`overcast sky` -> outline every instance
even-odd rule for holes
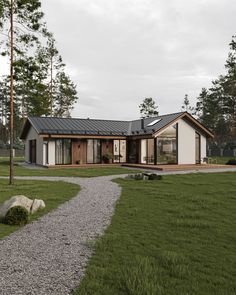
[[[134,119],[139,117],[139,111],[138,106],[146,96],[156,99],[160,114],[180,111],[184,95],[188,94],[193,104],[202,87],[209,87],[212,79],[224,72],[224,65],[229,49],[228,45],[231,39],[232,35],[236,34],[236,0],[230,0],[121,0],[42,0],[42,10],[44,11],[48,27],[55,35],[58,47],[74,82],[78,85],[79,100],[73,112],[73,117],[115,119]]]

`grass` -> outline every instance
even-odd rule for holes
[[[79,186],[77,185],[60,182],[37,181],[33,181],[17,180],[14,186],[9,186],[7,180],[0,180],[0,205],[12,196],[17,195],[24,195],[32,199],[43,199],[46,205],[45,209],[39,211],[33,215],[30,216],[30,222],[38,218],[47,213],[61,204],[67,201],[73,197],[77,194],[79,190]],[[19,228],[19,226],[11,226],[1,223],[0,224],[0,239],[8,235],[13,232]]]
[[[118,202],[111,224],[101,238],[97,240],[94,247],[95,253],[89,263],[85,276],[80,285],[79,289],[73,293],[77,295],[115,295],[151,295],[166,294],[170,295],[205,294],[231,295],[236,294],[236,220],[235,216],[236,208],[236,173],[223,173],[219,174],[201,174],[166,176],[160,181],[116,180],[122,187],[122,196]]]
[[[18,165],[20,161],[24,160],[19,158],[15,160],[14,169],[14,174],[17,176],[44,176],[79,177],[93,177],[100,176],[115,175],[132,173],[136,173],[139,171],[124,168],[120,167],[109,167],[87,168],[60,168],[46,169],[48,168],[29,169]],[[0,158],[0,176],[9,176],[9,158]]]
[[[227,163],[229,161],[227,160],[234,159],[236,160],[236,157],[210,157],[215,160],[216,160],[216,163],[219,164],[223,164],[223,165]]]

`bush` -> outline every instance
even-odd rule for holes
[[[127,176],[126,179],[142,180],[162,180],[162,175],[160,175],[153,173],[136,173],[138,174],[133,174],[132,176],[132,174]]]
[[[232,159],[228,160],[229,161],[225,164],[230,165],[236,165],[236,159]]]
[[[27,224],[28,220],[29,220],[29,216],[28,212],[24,207],[20,206],[15,206],[11,208],[7,211],[4,221],[4,222],[9,225],[23,225]]]
[[[148,175],[148,180],[162,180],[162,175],[158,175],[154,173]]]

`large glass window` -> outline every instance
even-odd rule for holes
[[[120,159],[119,154],[120,156],[120,149],[119,140],[114,140],[113,143],[113,157],[114,155],[113,160],[114,163],[119,163]]]
[[[101,141],[99,140],[94,140],[94,163],[101,163]]]
[[[55,163],[58,164],[62,164],[60,165],[67,164],[71,164],[71,139],[56,139],[56,146],[55,144],[56,152],[56,159]]]
[[[169,127],[162,133],[157,137],[157,164],[176,164],[177,162],[177,124],[174,125]]]
[[[145,163],[146,165],[147,159],[147,141],[146,139],[142,139],[141,142],[141,163]]]
[[[118,163],[122,162],[122,163],[126,162],[126,140],[114,140],[113,143],[113,161],[114,163]]]
[[[154,164],[154,139],[148,139],[147,142],[147,163],[150,164]]]
[[[141,142],[141,163],[146,164],[154,164],[154,139],[142,139]]]
[[[125,163],[126,161],[126,140],[120,140],[120,162]]]
[[[87,163],[101,163],[101,140],[89,139],[87,141]]]
[[[200,146],[200,134],[196,132],[195,133],[195,154],[196,164],[200,164],[201,160],[201,156],[199,155],[201,155]]]
[[[128,162],[131,163],[138,163],[139,159],[138,161],[139,151],[139,141],[135,140],[131,140],[133,139],[129,140],[128,141]]]
[[[87,142],[87,163],[93,163],[93,141],[92,139],[88,139]]]
[[[49,147],[49,143],[48,141],[44,141],[43,146],[43,154],[44,152],[43,157],[43,164],[45,165],[49,163],[49,159],[48,155],[49,157],[49,151],[48,153]]]

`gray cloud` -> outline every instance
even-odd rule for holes
[[[42,7],[45,14],[49,29],[54,32],[61,53],[68,67],[68,71],[78,85],[79,100],[73,112],[74,116],[81,117],[100,118],[133,119],[139,116],[138,106],[143,98],[152,96],[158,102],[160,113],[166,113],[179,111],[185,94],[188,93],[193,104],[202,87],[210,87],[211,80],[224,71],[224,63],[227,57],[228,45],[232,37],[236,32],[236,2],[232,0],[195,0],[191,1],[183,0],[171,0],[165,1],[155,0],[42,0]]]

